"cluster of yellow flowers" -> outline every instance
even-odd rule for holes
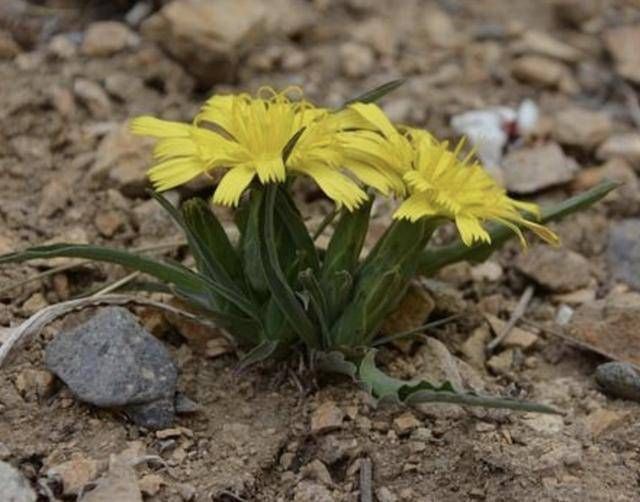
[[[149,171],[150,180],[158,191],[167,190],[183,184],[200,175],[226,169],[214,193],[213,202],[228,206],[237,205],[243,193],[256,178],[262,184],[283,182],[289,175],[302,174],[311,177],[329,198],[348,210],[357,209],[368,197],[363,187],[371,187],[384,195],[398,197],[402,201],[393,217],[415,221],[425,216],[447,218],[455,221],[463,241],[468,245],[479,241],[490,242],[490,236],[481,224],[488,220],[497,221],[512,228],[524,243],[520,227],[527,227],[550,243],[558,240],[550,230],[524,217],[521,211],[537,216],[538,206],[512,200],[470,155],[460,160],[461,142],[454,152],[425,131],[393,125],[376,104],[353,103],[339,110],[332,110],[316,107],[305,99],[291,100],[287,92],[277,93],[270,89],[261,89],[255,98],[247,94],[231,95],[215,95],[205,103],[192,124],[167,121],[145,116],[134,119],[130,127],[134,133],[158,138],[154,153],[155,164]]]

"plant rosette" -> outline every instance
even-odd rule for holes
[[[372,393],[374,398],[406,403],[442,402],[553,413],[557,410],[541,404],[456,390],[449,382],[405,381],[390,377],[376,366],[374,346],[383,320],[394,310],[415,275],[434,275],[442,266],[461,261],[482,261],[513,235],[526,247],[524,231],[529,230],[550,244],[557,244],[559,238],[544,224],[595,203],[616,186],[609,181],[542,212],[535,204],[515,201],[491,178],[471,153],[462,159],[462,141],[453,149],[426,131],[392,124],[374,101],[402,84],[395,80],[345,103],[337,110],[317,107],[302,97],[301,91],[263,89],[256,95],[215,95],[206,101],[192,123],[173,122],[145,116],[131,121],[132,132],[157,139],[148,176],[155,189],[152,195],[183,231],[196,264],[194,270],[176,262],[155,260],[138,253],[90,245],[62,244],[32,248],[0,257],[0,264],[63,256],[111,262],[153,277],[156,281],[137,284],[140,289],[170,293],[189,305],[203,319],[213,321],[230,335],[244,354],[239,365],[243,367],[303,349],[316,369],[348,375]],[[332,232],[326,249],[319,249],[292,196],[291,184],[299,177],[309,177],[335,205]],[[391,224],[368,253],[363,252],[374,198],[389,197],[398,203]],[[204,174],[212,177],[212,199],[192,198],[176,208],[160,194]],[[233,207],[240,238],[233,244],[212,210],[211,204]],[[435,230],[452,221],[460,234],[458,242],[440,247],[429,244]]]

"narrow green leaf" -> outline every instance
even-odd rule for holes
[[[268,340],[264,340],[243,357],[238,364],[237,370],[240,371],[265,360],[272,356],[277,349],[279,345],[278,341]]]
[[[448,381],[436,386],[426,381],[406,381],[388,376],[375,365],[375,357],[376,351],[372,349],[366,353],[360,364],[358,371],[358,377],[367,390],[376,398],[380,400],[388,400],[409,405],[427,402],[435,402],[484,407],[509,409],[521,411],[554,414],[560,414],[557,410],[549,406],[531,402],[495,396],[486,396],[471,392],[458,392]]]
[[[373,199],[369,199],[366,204],[351,212],[343,210],[332,236],[323,259],[321,280],[325,280],[340,271],[345,271],[353,275],[355,271],[365,240],[369,225],[370,215]]]
[[[181,210],[185,223],[201,244],[201,252],[204,258],[220,265],[218,273],[222,272],[235,283],[243,278],[242,264],[239,256],[230,241],[224,229],[210,208],[209,204],[201,198],[193,198],[183,204]]]
[[[150,192],[156,201],[164,208],[177,224],[186,234],[190,249],[201,269],[201,276],[209,288],[218,298],[212,298],[217,309],[223,312],[228,307],[218,300],[223,299],[259,322],[260,320],[258,308],[242,291],[237,282],[232,280],[228,273],[221,266],[212,252],[203,240],[198,228],[196,232],[174,206],[161,195],[155,192]]]
[[[424,251],[419,258],[418,273],[425,276],[430,276],[434,274],[444,266],[462,261],[481,262],[487,259],[494,252],[515,235],[511,229],[501,225],[496,224],[489,226],[488,231],[492,239],[492,244],[475,244],[467,247],[461,240],[451,245],[435,248],[430,248]],[[542,209],[540,222],[545,223],[560,220],[566,216],[590,206],[600,200],[620,184],[616,182],[605,180],[593,188],[570,198],[554,206]]]
[[[310,268],[301,272],[299,277],[302,284],[309,296],[311,305],[316,315],[317,320],[320,325],[323,338],[323,343],[326,348],[330,345],[330,335],[327,315],[328,311],[328,303],[321,288],[319,283],[312,270]]]
[[[314,271],[319,270],[320,266],[319,260],[315,246],[303,221],[300,213],[290,195],[286,190],[279,189],[275,205],[279,224],[287,229],[292,242],[298,252],[304,254],[300,258],[300,263],[303,268],[311,267]]]
[[[344,107],[356,102],[369,103],[375,102],[404,84],[406,79],[397,79],[388,82],[346,101],[343,106]]]
[[[198,292],[206,289],[206,281],[190,270],[176,265],[161,262],[122,250],[84,244],[55,244],[47,246],[38,246],[19,252],[15,252],[0,256],[0,264],[17,263],[37,259],[44,259],[58,257],[82,258],[96,261],[113,263],[148,274],[163,282],[174,284],[187,290]]]
[[[276,184],[270,184],[265,186],[265,194],[262,206],[260,245],[260,259],[265,278],[270,291],[281,310],[295,331],[309,347],[318,347],[318,338],[315,328],[309,319],[305,311],[287,281],[279,260],[276,245],[274,222],[275,204],[278,187]]]
[[[283,163],[287,161],[293,149],[304,132],[306,128],[306,126],[298,130],[289,140],[283,149],[282,153]]]

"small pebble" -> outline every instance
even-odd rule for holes
[[[600,365],[597,369],[595,375],[596,380],[606,393],[614,397],[632,400],[640,402],[640,374],[630,363],[616,362],[610,362]]]

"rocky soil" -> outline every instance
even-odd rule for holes
[[[450,266],[433,279],[417,281],[406,300],[384,329],[390,333],[453,314],[462,315],[413,342],[390,346],[379,354],[386,370],[398,376],[449,379],[456,385],[549,403],[564,411],[562,416],[532,415],[432,405],[411,409],[375,404],[348,381],[318,381],[299,374],[297,362],[236,373],[236,358],[218,332],[148,308],[133,308],[145,330],[160,339],[177,368],[177,390],[192,407],[160,431],[143,427],[118,398],[86,405],[46,368],[45,350],[57,333],[72,330],[96,313],[89,309],[50,324],[0,370],[0,488],[18,500],[157,501],[464,501],[468,500],[631,501],[640,499],[640,380],[635,369],[640,363],[640,104],[640,8],[629,0],[458,0],[385,2],[381,0],[197,0],[85,2],[3,0],[0,9],[0,253],[40,243],[71,241],[135,248],[174,244],[181,236],[145,191],[150,144],[127,133],[126,120],[141,113],[189,121],[202,100],[213,92],[301,86],[311,99],[331,106],[395,77],[407,77],[407,83],[381,103],[394,120],[428,128],[440,137],[453,139],[462,133],[479,142],[479,155],[513,194],[547,204],[611,178],[625,183],[599,206],[555,226],[564,244],[556,249],[533,244],[525,255],[514,242],[485,264]],[[0,326],[13,326],[46,306],[95,291],[128,274],[115,267],[55,260],[0,268]],[[311,226],[319,221],[329,205],[311,185],[298,188]],[[524,313],[506,338],[488,354],[486,349],[521,303]],[[206,183],[197,182],[168,196],[177,200],[208,192]],[[380,205],[371,238],[383,228],[391,208]],[[156,251],[187,261],[183,247],[170,246]],[[609,360],[625,363],[611,366],[595,368]]]

